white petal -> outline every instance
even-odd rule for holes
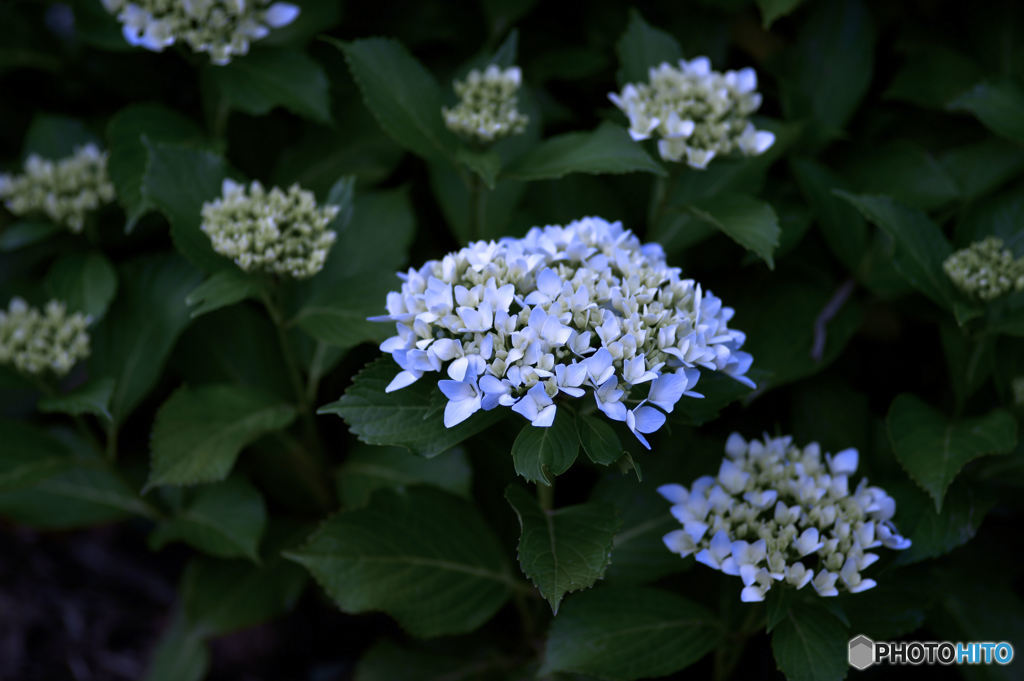
[[[276,2],[267,9],[264,15],[264,19],[268,25],[274,28],[280,28],[294,21],[300,13],[300,9],[295,5],[284,2]]]

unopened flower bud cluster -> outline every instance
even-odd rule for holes
[[[969,294],[985,300],[990,300],[1014,291],[1024,290],[1024,258],[1015,259],[1011,251],[1005,248],[1003,242],[1000,238],[992,236],[971,244],[966,248],[957,251],[948,257],[943,264],[944,270],[957,287]]]
[[[521,70],[515,66],[503,70],[492,64],[482,72],[476,69],[470,71],[464,81],[454,81],[455,92],[460,98],[459,104],[452,109],[442,108],[442,113],[447,127],[458,134],[486,143],[514,134],[523,133],[529,119],[517,110],[517,95],[521,82]]]
[[[244,271],[258,271],[301,279],[313,276],[324,267],[328,252],[336,237],[335,232],[325,229],[341,209],[332,205],[318,207],[313,193],[293,184],[286,192],[275,186],[267,192],[257,180],[247,187],[225,178],[222,185],[222,197],[203,205],[201,229],[209,237],[216,252],[230,258]]]
[[[91,143],[75,150],[73,155],[56,161],[45,159],[35,154],[28,156],[24,164],[24,172],[19,175],[0,174],[0,197],[7,209],[16,215],[44,214],[54,222],[65,226],[75,233],[82,232],[86,213],[114,200],[116,191],[107,174],[107,154]]]
[[[757,91],[757,74],[750,68],[722,73],[711,70],[709,58],[699,57],[689,61],[680,60],[677,68],[667,63],[649,69],[649,82],[627,84],[621,93],[610,93],[609,98],[630,119],[629,133],[634,140],[640,141],[656,135],[659,139],[658,150],[662,159],[674,162],[684,161],[693,168],[704,169],[713,158],[737,151],[748,156],[761,154],[775,142],[772,132],[756,130],[748,117],[760,107],[762,97]]]
[[[129,44],[158,52],[180,40],[188,44],[194,52],[208,52],[212,64],[221,65],[229,63],[232,57],[248,54],[250,42],[264,38],[271,30],[291,23],[299,15],[300,9],[291,3],[260,0],[101,0],[109,13],[115,14],[122,25],[122,33]]]
[[[726,325],[734,312],[692,279],[681,279],[679,269],[666,266],[664,251],[656,244],[643,244],[619,223],[588,216],[564,226],[533,227],[524,238],[476,243],[404,274],[401,290],[387,294],[388,315],[373,319],[396,321],[397,335],[381,344],[402,369],[386,390],[402,389],[427,373],[447,373],[438,385],[448,400],[443,423],[450,428],[482,409],[509,407],[539,427],[550,426],[556,416],[558,397],[582,398],[588,391],[607,418],[625,423],[646,447],[645,435],[658,429],[683,395],[693,397],[700,370],[719,371],[753,387],[745,375],[753,358],[739,349],[746,335]]]
[[[26,374],[39,375],[50,373],[60,376],[64,375],[80,360],[88,356],[90,350],[88,330],[89,318],[81,313],[68,313],[64,303],[54,300],[49,301],[42,310],[29,306],[22,298],[12,298],[6,311],[0,310],[0,364],[7,364]]]
[[[740,596],[744,602],[761,601],[776,582],[800,589],[810,584],[820,596],[836,596],[840,590],[857,593],[877,584],[860,573],[879,558],[871,550],[879,547],[900,550],[910,547],[910,541],[900,536],[892,522],[896,503],[882,488],[869,486],[863,478],[851,492],[850,479],[858,467],[858,451],[851,448],[823,458],[817,442],[802,448],[792,445],[792,437],[768,438],[747,442],[735,432],[728,440],[717,477],[705,476],[696,480],[689,489],[677,484],[663,485],[658,491],[673,504],[671,511],[684,527],[666,534],[663,539],[668,549],[684,557],[695,553],[696,560],[726,574],[740,577],[744,586]]]

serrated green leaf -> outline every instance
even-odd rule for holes
[[[157,413],[151,438],[151,469],[147,487],[162,485],[185,485],[222,480],[227,477],[239,453],[244,447],[263,435],[287,427],[296,417],[295,407],[280,402],[277,398],[232,385],[206,385],[195,388],[181,387],[161,407]]]
[[[353,434],[366,444],[402,446],[429,458],[448,450],[464,440],[494,424],[503,416],[498,410],[479,412],[468,420],[451,429],[444,428],[442,414],[446,400],[430,377],[425,377],[408,387],[389,393],[384,390],[400,369],[390,356],[383,356],[367,365],[353,380],[352,384],[340,399],[319,409],[318,414],[336,414],[345,420]]]
[[[617,80],[620,88],[629,83],[644,82],[648,80],[649,69],[656,67],[664,62],[674,64],[683,57],[682,49],[677,41],[671,35],[648,24],[636,9],[631,9],[626,30],[616,44],[620,67],[617,72]]]
[[[685,398],[676,404],[673,413],[668,416],[671,421],[696,426],[702,425],[717,418],[724,408],[752,393],[752,388],[730,377],[718,372],[701,372],[699,383],[695,389],[703,398]],[[747,375],[758,387],[771,384],[777,376],[771,372],[755,368],[748,371]],[[786,372],[777,375],[779,380],[786,380]]]
[[[942,264],[953,250],[937,225],[919,210],[901,204],[886,196],[861,196],[838,190],[836,194],[855,206],[867,220],[876,224],[893,239],[895,249],[893,261],[900,274],[916,288],[941,306],[949,305],[958,297],[942,268]]]
[[[150,547],[158,549],[173,541],[182,541],[208,554],[222,558],[247,558],[258,562],[259,545],[267,518],[267,511],[261,494],[253,485],[241,478],[230,478],[219,483],[204,486],[197,490],[193,498],[187,502],[169,518],[160,522],[149,537]]]
[[[777,664],[790,681],[839,681],[845,677],[848,671],[847,650],[849,635],[842,623],[824,607],[799,605],[790,609],[787,615],[775,628],[772,635],[772,647]]]
[[[413,487],[401,493],[389,489],[376,492],[366,508],[339,513],[326,521],[301,548],[285,555],[305,566],[344,612],[355,613],[380,610],[388,613],[414,636],[427,637],[469,632],[487,621],[508,600],[510,587],[516,583],[509,574],[496,538],[474,507],[462,499],[430,487]]]
[[[847,189],[845,182],[825,167],[812,160],[804,159],[795,159],[790,163],[793,173],[802,192],[809,203],[817,219],[817,224],[834,255],[841,260],[848,270],[855,272],[867,247],[867,227],[865,221],[856,210],[834,195],[834,189]]]
[[[79,120],[65,116],[46,114],[37,114],[33,118],[24,140],[24,156],[35,154],[47,159],[56,160],[72,155],[77,148],[90,144],[102,146],[98,137]]]
[[[959,95],[948,104],[949,110],[970,112],[983,124],[997,134],[1017,143],[1024,143],[1024,90],[1014,81],[1007,79],[983,81]]]
[[[42,430],[23,422],[0,420],[0,440],[4,445],[0,452],[0,491],[7,491],[30,486],[38,481],[58,472],[70,462],[71,453],[63,443]]]
[[[998,139],[991,138],[980,142],[950,149],[941,155],[940,162],[947,172],[957,184],[959,193],[963,200],[970,201],[981,197],[1018,175],[1024,170],[1024,149],[1012,145],[1008,145]]]
[[[568,470],[576,459],[580,446],[580,440],[576,430],[573,416],[565,406],[557,411],[553,424],[549,427],[536,427],[529,423],[523,426],[513,444],[511,452],[516,472],[530,482],[551,485],[554,478]]]
[[[257,278],[237,269],[225,269],[214,273],[188,294],[184,302],[191,307],[190,318],[195,318],[208,313],[239,302],[248,298],[258,297],[263,289],[263,282]]]
[[[757,0],[757,4],[762,16],[762,25],[767,29],[778,19],[792,12],[801,4],[803,0]]]
[[[618,460],[624,452],[621,442],[613,429],[607,422],[589,414],[581,414],[576,417],[576,427],[581,446],[590,460],[601,465],[607,466]]]
[[[61,395],[40,399],[37,405],[38,410],[45,413],[62,413],[74,415],[91,414],[104,419],[110,423],[113,419],[109,407],[115,388],[115,381],[109,377],[100,377],[82,385],[67,393]]]
[[[611,559],[613,539],[620,523],[615,507],[606,503],[592,502],[551,510],[542,509],[533,495],[514,482],[506,488],[505,497],[518,516],[521,530],[517,554],[522,571],[537,587],[541,594],[549,603],[556,616],[564,594],[588,588],[603,577]]]
[[[502,172],[503,178],[527,181],[557,179],[571,173],[618,174],[637,172],[647,172],[662,176],[667,174],[662,166],[649,156],[641,145],[631,139],[624,128],[606,121],[592,132],[572,132],[550,138],[508,165]]]
[[[900,552],[895,558],[894,563],[900,565],[910,564],[944,555],[973,539],[984,519],[997,500],[991,492],[980,486],[972,485],[968,480],[953,483],[944,498],[941,513],[935,510],[932,501],[924,491],[908,483],[905,487],[890,486],[888,490],[896,501],[897,515],[894,519],[901,534],[912,541],[910,548]]]
[[[142,137],[152,142],[178,143],[199,146],[206,141],[200,128],[191,119],[157,104],[145,103],[130,106],[121,110],[112,117],[107,125],[106,134],[109,151],[108,173],[117,193],[117,197],[127,216],[126,231],[131,231],[137,221],[154,206],[143,191],[143,183],[148,161],[148,153]]]
[[[177,338],[189,322],[188,310],[184,302],[185,296],[198,282],[199,274],[177,255],[162,255],[136,259],[128,262],[119,270],[120,294],[101,323],[92,329],[92,352],[90,358],[90,375],[114,377],[115,389],[109,405],[115,423],[120,423],[149,391],[160,376],[165,361]]]
[[[51,297],[67,303],[69,311],[79,311],[89,316],[94,321],[101,319],[114,297],[117,287],[117,276],[113,267],[104,255],[96,251],[85,253],[69,253],[57,259],[50,268],[45,279],[46,290]]]
[[[960,421],[953,421],[915,396],[907,393],[896,397],[890,406],[887,418],[889,434],[897,460],[910,475],[933,499],[936,511],[941,511],[946,490],[965,464],[981,456],[1006,453],[1012,450],[1017,440],[1017,424],[1013,416],[1003,410],[995,410],[984,416]]]
[[[898,140],[890,143],[873,145],[859,151],[847,165],[844,174],[862,195],[885,194],[900,202],[928,211],[941,207],[959,198],[958,186],[934,156],[921,146],[906,140]]]
[[[364,342],[379,342],[393,334],[394,329],[385,324],[369,321],[368,317],[382,314],[386,311],[385,302],[387,293],[396,288],[397,278],[393,272],[384,271],[372,273],[361,273],[348,278],[338,279],[334,288],[317,287],[317,291],[290,321],[314,338],[342,350],[350,348]]]
[[[201,681],[206,676],[210,662],[210,654],[202,636],[189,627],[181,611],[177,611],[170,623],[163,633],[149,663],[144,681]]]
[[[769,204],[745,195],[735,194],[726,194],[688,204],[688,208],[696,217],[720,230],[741,246],[755,253],[766,262],[770,269],[774,269],[773,253],[778,245],[781,232],[776,214]]]
[[[211,272],[233,266],[229,260],[213,251],[209,237],[200,230],[202,205],[220,196],[222,191],[222,181],[230,172],[223,158],[211,152],[199,150],[182,145],[150,141],[145,135],[142,139],[147,151],[148,159],[141,189],[142,195],[164,214],[171,225],[171,235],[176,248],[191,261],[202,269]]]
[[[546,646],[541,674],[556,672],[574,672],[616,681],[622,681],[667,675],[689,666],[714,649],[721,636],[715,616],[703,607],[671,592],[651,588],[601,586],[571,597],[552,624]]]
[[[40,222],[20,221],[6,226],[0,236],[0,252],[10,252],[38,243],[64,231],[62,227],[52,222]]]
[[[451,157],[458,141],[444,125],[441,112],[442,104],[441,91],[434,78],[399,42],[390,39],[370,38],[350,42],[330,41],[344,52],[351,72],[362,93],[364,101],[382,127],[399,145],[425,158]]]
[[[344,508],[351,509],[366,506],[375,490],[390,488],[403,489],[412,485],[423,484],[433,485],[464,498],[469,498],[472,471],[465,453],[459,448],[454,448],[431,459],[426,459],[401,448],[359,445],[349,451],[345,461],[339,468],[336,475],[336,484],[339,500]]]
[[[322,67],[299,49],[261,47],[253,50],[243,58],[235,59],[223,66],[208,64],[203,67],[202,77],[206,86],[215,88],[229,109],[255,116],[265,115],[276,107],[282,107],[298,115],[323,123],[331,122],[328,79]]]
[[[199,558],[192,560],[186,568],[182,578],[181,593],[186,621],[190,630],[203,637],[218,636],[254,626],[284,614],[294,608],[309,578],[300,567],[275,554],[267,557],[258,566],[246,561]]]

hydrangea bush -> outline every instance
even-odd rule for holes
[[[67,541],[119,542],[118,574],[177,580],[177,594],[125,628],[148,638],[135,649],[100,655],[115,639],[75,649],[75,678],[134,679],[604,679],[672,678],[838,680],[847,676],[849,639],[1024,642],[1019,565],[1024,407],[1024,54],[1013,31],[1024,19],[1019,5],[883,6],[858,0],[652,2],[643,7],[492,1],[475,4],[415,3],[402,10],[326,0],[56,0],[0,4],[0,534],[28,553]],[[69,669],[38,636],[0,655],[0,678],[61,678]],[[1017,678],[1015,665],[943,668],[948,678]],[[103,628],[62,613],[46,620],[51,639]],[[877,678],[904,678],[905,668],[874,668]]]

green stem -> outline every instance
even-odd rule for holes
[[[470,171],[469,184],[470,196],[469,200],[470,240],[478,240],[483,238],[486,224],[486,204],[488,191],[479,175]]]
[[[734,632],[726,635],[725,642],[715,650],[713,661],[713,681],[726,681],[731,678],[732,674],[741,658],[749,637],[761,627],[762,609],[755,604],[747,608],[746,616],[738,629]]]
[[[306,391],[306,403],[311,406],[315,403],[320,380],[322,378],[323,368],[322,364],[327,350],[327,345],[321,341],[317,341],[313,356],[311,361],[309,374],[307,378]]]
[[[553,507],[554,497],[554,483],[553,479],[551,485],[546,485],[540,482],[536,483],[538,503],[544,511],[551,511]]]
[[[655,183],[652,198],[653,211],[649,217],[648,231],[654,231],[662,219],[667,209],[669,197],[671,193],[671,189],[678,172],[675,164],[671,164],[668,170],[668,175],[658,178]]]

